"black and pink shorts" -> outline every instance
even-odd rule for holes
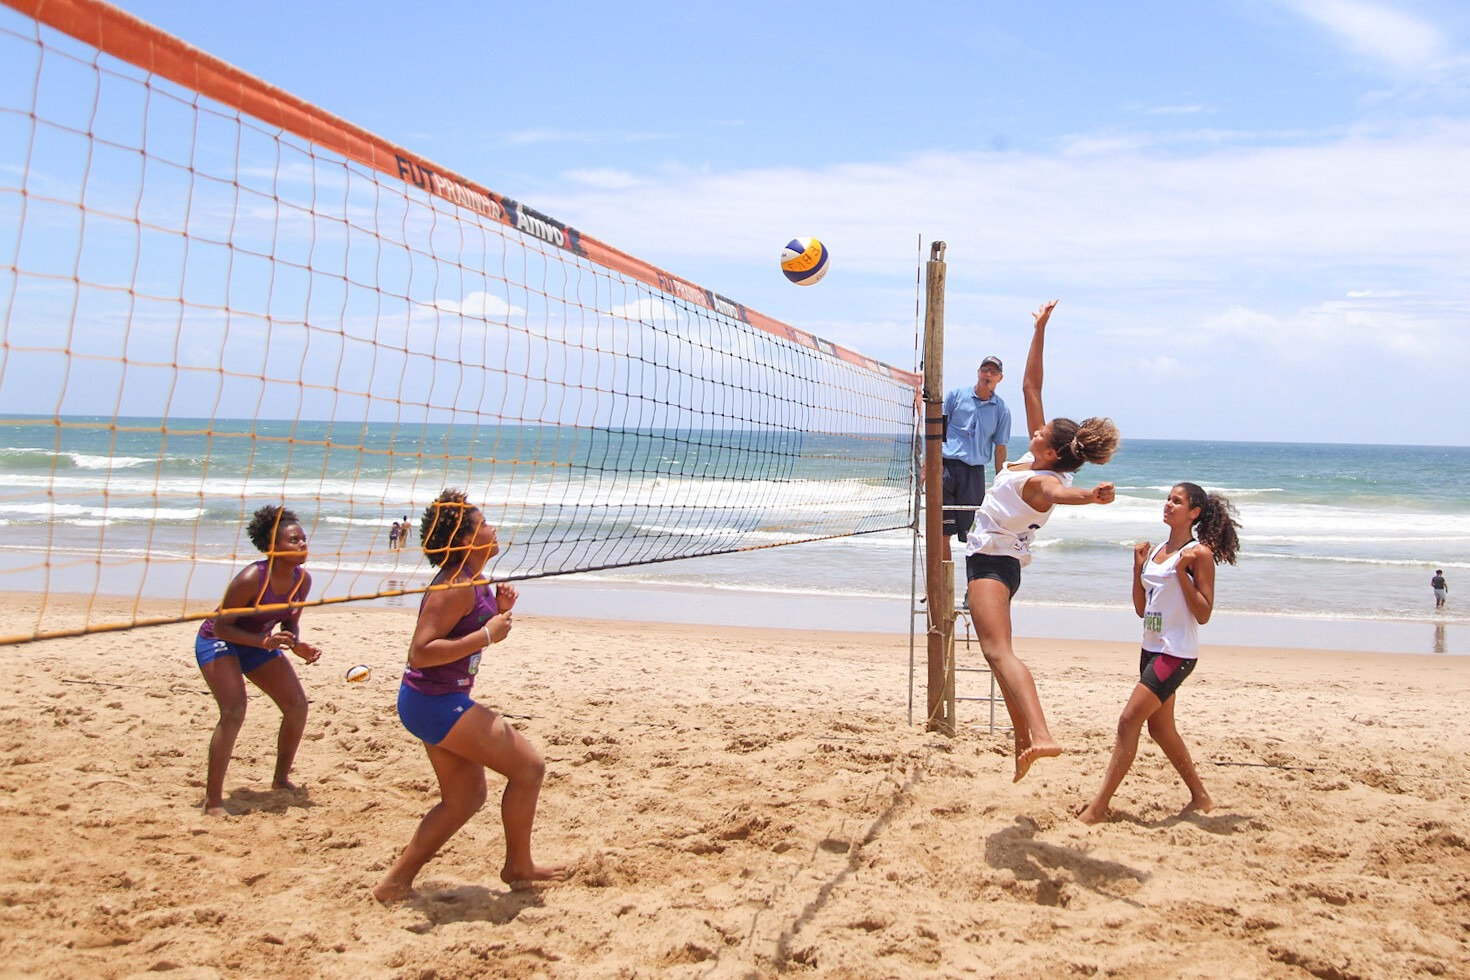
[[[1197,661],[1193,658],[1182,658],[1163,653],[1150,652],[1146,650],[1141,650],[1140,683],[1157,696],[1162,703],[1172,697],[1188,676],[1192,673]]]

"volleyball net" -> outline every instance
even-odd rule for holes
[[[236,568],[260,557],[244,534],[252,511],[281,503],[299,514],[309,534],[316,604],[415,591],[429,581],[416,534],[422,508],[446,487],[462,487],[499,529],[503,549],[488,573],[514,580],[720,554],[912,526],[917,377],[829,343],[648,264],[312,106],[96,0],[0,0],[0,592],[40,594],[33,620],[0,631],[0,643],[198,618],[211,612]],[[395,549],[387,531],[398,520],[413,532]]]

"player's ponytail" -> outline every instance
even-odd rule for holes
[[[1175,485],[1185,492],[1190,508],[1198,508],[1200,513],[1193,526],[1196,538],[1212,550],[1216,564],[1227,563],[1235,565],[1239,546],[1237,513],[1233,505],[1223,496],[1208,493],[1196,484],[1184,482]]]
[[[1120,435],[1116,426],[1111,419],[1094,417],[1084,420],[1080,425],[1071,419],[1059,418],[1051,420],[1051,445],[1058,455],[1058,461],[1054,468],[1058,472],[1075,472],[1085,463],[1102,464],[1107,462],[1117,449],[1120,442]]]

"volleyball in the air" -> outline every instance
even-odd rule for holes
[[[371,673],[370,668],[366,665],[360,664],[349,668],[345,674],[345,678],[348,682],[355,683],[359,683],[364,682],[369,679]]]
[[[798,285],[811,285],[820,281],[826,273],[829,262],[829,252],[822,242],[815,238],[797,238],[789,242],[782,251],[781,260],[781,268],[787,279]]]

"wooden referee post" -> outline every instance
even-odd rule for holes
[[[932,242],[930,259],[926,265],[926,310],[923,367],[923,385],[925,448],[923,470],[926,506],[925,523],[926,583],[928,616],[927,729],[951,736],[955,734],[954,675],[951,666],[954,621],[953,562],[941,560],[943,545],[943,469],[942,465],[944,388],[942,378],[945,274],[944,242]]]

